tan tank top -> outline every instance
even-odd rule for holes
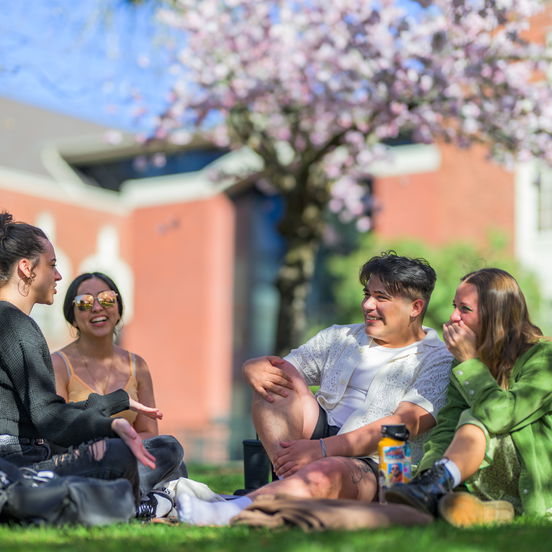
[[[85,382],[76,374],[72,365],[66,354],[61,351],[55,352],[61,357],[66,367],[68,376],[67,391],[67,402],[75,402],[86,401],[88,397],[91,393],[99,393]],[[136,375],[136,356],[128,351],[129,361],[129,377],[126,384],[123,388],[133,400],[138,401],[138,387]],[[113,415],[112,417],[122,417],[128,420],[132,424],[135,422],[137,415],[136,411],[126,410]]]

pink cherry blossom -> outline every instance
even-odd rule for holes
[[[238,149],[246,145],[260,156],[265,168],[261,177],[293,204],[303,205],[309,214],[287,212],[282,225],[292,256],[299,235],[315,249],[323,234],[323,225],[313,222],[312,212],[321,212],[327,206],[347,220],[358,219],[362,232],[370,228],[364,182],[374,161],[390,153],[383,143],[406,133],[424,143],[445,139],[465,148],[473,143],[487,144],[490,155],[508,164],[535,157],[552,162],[552,93],[550,85],[530,77],[544,67],[545,46],[525,43],[519,35],[528,28],[528,22],[542,11],[544,4],[538,0],[411,0],[300,0],[176,0],[159,13],[162,19],[185,34],[185,45],[169,70],[179,76],[165,112],[160,117],[155,139],[175,138],[179,143],[197,131],[221,146]],[[282,141],[292,153],[283,161],[276,153]],[[308,280],[309,271],[306,260],[301,275]],[[295,216],[295,231],[285,225]],[[294,332],[301,323],[290,323]]]

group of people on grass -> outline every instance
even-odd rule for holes
[[[405,424],[410,433],[413,461],[419,467],[412,482],[396,484],[385,492],[385,502],[402,504],[458,525],[509,521],[518,513],[544,515],[552,510],[552,471],[549,447],[552,440],[552,345],[530,320],[523,294],[513,276],[498,268],[485,268],[463,276],[455,292],[450,320],[443,327],[444,343],[433,329],[422,325],[437,276],[427,262],[387,252],[369,259],[360,270],[364,323],[329,327],[283,358],[268,355],[245,362],[242,373],[253,390],[252,414],[255,427],[277,476],[275,481],[232,500],[201,499],[191,490],[179,494],[176,509],[181,522],[199,525],[224,525],[261,495],[273,494],[312,499],[352,499],[369,503],[379,499],[377,446],[383,425]],[[144,359],[114,344],[114,333],[123,313],[123,299],[114,282],[103,273],[83,273],[70,284],[64,302],[64,316],[76,333],[76,340],[51,356],[41,330],[29,315],[35,303],[52,304],[60,276],[57,269],[54,248],[42,230],[1,213],[0,222],[0,457],[20,467],[107,479],[127,478],[133,487],[139,512],[152,503],[152,493],[170,481],[187,477],[182,447],[174,437],[158,435],[157,421],[162,415],[155,403],[151,377]],[[310,389],[312,385],[320,386],[314,396]]]

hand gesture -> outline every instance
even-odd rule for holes
[[[293,390],[293,385],[290,377],[281,367],[286,365],[293,366],[283,359],[277,356],[264,356],[248,360],[243,366],[243,373],[246,380],[251,386],[255,392],[259,394],[262,398],[271,403],[275,400],[274,395],[278,395],[284,397],[288,396],[289,390]]]
[[[450,321],[443,325],[443,335],[445,343],[448,349],[459,362],[463,362],[470,359],[477,357],[476,334],[461,320],[458,322],[452,322]]]
[[[274,458],[273,466],[276,474],[281,477],[287,477],[293,474],[304,466],[323,457],[319,441],[313,440],[303,439],[299,440],[279,442],[283,450]]]
[[[150,418],[155,419],[163,419],[163,413],[158,408],[154,407],[149,407],[129,397],[129,409],[136,412],[143,414]]]
[[[129,422],[123,418],[115,418],[111,425],[112,429],[123,441],[127,445],[138,461],[148,468],[155,469],[155,457],[145,449],[143,442],[141,438]]]

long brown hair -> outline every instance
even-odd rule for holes
[[[497,381],[504,388],[508,387],[510,373],[517,358],[542,338],[542,331],[530,321],[525,298],[515,278],[505,271],[497,268],[485,268],[467,274],[461,279],[461,283],[470,283],[476,287],[478,295],[479,324],[480,330],[477,336],[477,347],[479,359],[486,364]]]

